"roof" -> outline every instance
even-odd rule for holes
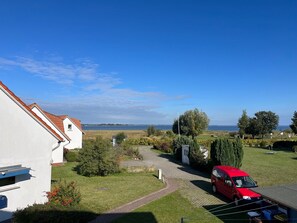
[[[30,106],[28,106],[18,97],[7,87],[0,81],[0,88],[1,88],[20,106],[33,118],[47,130],[57,139],[60,141],[65,141],[49,126],[28,107]]]
[[[63,120],[60,117],[47,112],[42,109],[41,109],[39,105],[35,103],[32,104],[28,106],[32,109],[35,107],[52,123],[65,138],[70,141],[71,140],[66,134],[64,130]]]
[[[71,120],[80,131],[83,132],[81,124],[81,121],[75,118],[70,117],[66,115],[60,115],[59,117],[64,120],[67,118]]]
[[[260,194],[267,199],[292,209],[297,210],[297,184],[293,184],[291,185],[286,185],[276,186],[257,188],[253,188],[252,190]]]
[[[237,168],[230,166],[225,166],[221,165],[223,166],[215,166],[218,168],[223,170],[229,174],[231,176],[229,177],[242,176],[247,176],[249,175],[245,172]]]

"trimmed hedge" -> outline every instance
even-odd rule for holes
[[[278,141],[274,143],[273,144],[273,148],[281,149],[290,150],[288,151],[293,151],[293,147],[296,146],[297,146],[297,141]]]

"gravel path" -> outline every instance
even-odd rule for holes
[[[140,146],[139,150],[143,157],[143,161],[126,161],[122,163],[122,166],[142,166],[151,167],[153,166],[157,169],[162,169],[162,173],[167,178],[173,178],[179,182],[181,194],[191,202],[194,206],[199,207],[207,205],[212,205],[225,203],[222,200],[212,195],[210,181],[209,177],[205,174],[201,172],[192,169],[188,166],[181,164],[172,159],[170,155],[160,155],[154,152],[147,146]]]

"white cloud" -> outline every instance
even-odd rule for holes
[[[115,73],[102,73],[98,72],[99,65],[88,60],[78,60],[73,64],[64,64],[60,58],[53,60],[36,60],[31,58],[19,57],[12,59],[0,58],[0,67],[17,67],[22,69],[29,73],[37,76],[41,78],[55,82],[64,86],[66,85],[70,90],[71,94],[67,95],[57,93],[56,98],[56,102],[49,102],[50,99],[45,99],[41,98],[36,101],[46,110],[55,114],[68,114],[74,117],[81,119],[83,123],[138,123],[157,123],[161,124],[168,123],[168,117],[162,113],[157,111],[162,103],[169,98],[159,92],[144,92],[126,88],[120,88],[119,85],[124,83]],[[76,94],[72,93],[77,90]],[[36,95],[31,96],[36,98]]]

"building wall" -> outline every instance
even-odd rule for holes
[[[54,145],[57,145],[58,140],[46,129],[42,126],[28,114],[2,91],[0,87],[0,149],[1,153],[0,160],[0,167],[16,165],[22,164],[22,166],[31,168],[30,172],[31,176],[28,180],[28,176],[16,176],[16,184],[0,187],[0,195],[5,195],[8,199],[8,207],[0,210],[0,222],[11,217],[13,211],[17,209],[24,208],[35,203],[43,203],[47,201],[45,192],[50,191],[51,181],[51,168],[52,150]]]
[[[52,162],[53,164],[58,163],[63,163],[63,154],[64,146],[66,146],[70,143],[69,142],[63,135],[40,111],[35,106],[32,110],[36,115],[40,117],[43,121],[53,129],[65,142],[61,142],[59,146],[57,148],[56,147],[52,153]]]
[[[69,144],[65,147],[69,149],[82,148],[82,131],[78,128],[76,126],[69,118],[66,118],[63,123],[64,125],[64,130],[67,136],[71,139],[70,144]],[[72,128],[70,129],[69,130],[68,125],[71,125]]]

